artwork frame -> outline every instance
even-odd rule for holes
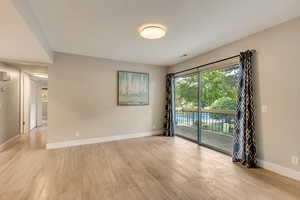
[[[118,85],[117,92],[117,105],[120,106],[145,106],[149,105],[149,90],[150,78],[149,73],[142,72],[126,71],[117,71],[117,87]],[[135,87],[137,83],[141,84],[143,85],[137,88],[132,88],[132,86],[125,77],[125,81],[123,76],[130,77],[131,83],[135,84]],[[128,90],[132,90],[131,94],[129,94],[128,95]],[[124,94],[124,90],[126,90],[127,94]]]

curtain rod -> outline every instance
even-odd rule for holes
[[[173,73],[174,75],[189,71],[197,69],[203,67],[214,64],[227,60],[232,59],[238,57],[240,57],[240,55],[236,55],[234,56],[233,56],[219,60],[205,64],[195,67],[188,69]]]

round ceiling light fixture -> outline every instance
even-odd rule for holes
[[[159,39],[165,36],[167,29],[166,27],[160,24],[144,24],[146,25],[142,25],[139,29],[140,36],[146,39]]]

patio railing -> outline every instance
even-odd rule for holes
[[[200,123],[200,129],[205,130],[221,134],[230,135],[232,136],[233,134],[234,129],[235,125],[235,111],[221,110],[216,110],[202,109],[200,113],[196,111],[184,111],[186,110],[176,111],[175,119],[176,125],[177,126],[181,126],[193,128],[197,128],[198,127],[198,123]]]

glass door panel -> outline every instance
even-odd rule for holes
[[[200,108],[200,128],[199,132],[201,133],[199,143],[213,148],[226,153],[231,154],[233,146],[233,134],[235,123],[235,112],[237,97],[238,75],[238,65],[226,68],[210,71],[200,72],[200,96],[199,100]]]
[[[199,85],[198,83],[199,73],[192,74],[178,77],[175,78],[175,122],[175,134],[190,140],[198,142],[198,99]]]

